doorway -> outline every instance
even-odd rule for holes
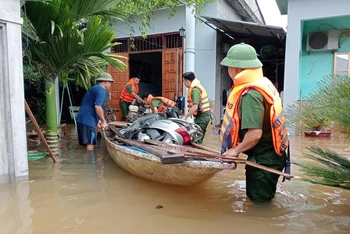
[[[141,78],[139,86],[139,94],[141,97],[144,93],[148,92],[155,96],[162,96],[162,52],[150,52],[152,53],[147,53],[129,54],[129,67],[130,77],[134,77],[136,76]]]

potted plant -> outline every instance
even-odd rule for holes
[[[330,137],[332,132],[330,127],[332,122],[328,117],[326,112],[322,108],[318,108],[316,104],[313,100],[303,100],[292,106],[292,108],[287,111],[287,115],[289,119],[293,119],[292,122],[296,123],[296,126],[299,130],[299,132],[304,132],[305,136],[310,137]]]
[[[313,127],[309,127],[306,131],[304,131],[305,136],[310,137],[330,137],[332,132],[330,129],[330,123],[331,123],[328,118],[315,116],[313,119],[313,124],[308,126],[312,126]]]
[[[350,99],[350,77],[346,78],[329,76],[320,81],[316,90],[309,98],[313,102],[307,113],[303,108],[298,108],[301,106],[299,102],[292,105],[290,110],[287,111],[287,122],[290,127],[298,125],[294,117],[301,116],[305,116],[309,113],[309,117],[305,119],[313,131],[318,130],[327,130],[333,122],[342,126],[348,130],[348,135],[350,132],[350,107],[349,103]],[[320,184],[350,189],[350,163],[349,159],[350,143],[350,137],[344,146],[346,148],[341,152],[339,145],[337,152],[315,145],[307,147],[309,151],[303,155],[309,160],[305,161],[301,158],[293,163],[299,166],[301,171],[305,173],[303,179],[316,184]],[[302,109],[303,115],[297,114],[299,109]],[[314,115],[316,111],[318,115]],[[349,137],[349,136],[344,135],[344,137]]]

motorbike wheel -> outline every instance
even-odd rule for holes
[[[106,122],[109,123],[117,120],[116,116],[112,113],[107,113],[107,115],[105,117]]]

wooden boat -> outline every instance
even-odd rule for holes
[[[213,161],[188,160],[182,163],[172,164],[162,164],[160,158],[148,152],[133,146],[120,145],[111,141],[103,133],[107,147],[108,153],[117,165],[128,172],[140,178],[161,183],[184,186],[188,186],[201,183],[213,177],[217,173],[225,169],[222,163]]]

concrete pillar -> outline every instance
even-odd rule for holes
[[[185,45],[185,49],[184,53],[185,55],[184,57],[185,67],[184,71],[186,72],[191,71],[195,73],[195,32],[196,22],[195,17],[193,13],[193,8],[189,7],[186,7],[186,16],[185,14],[186,19],[186,23],[185,30],[186,28]],[[185,98],[185,115],[188,111],[187,104],[187,96],[188,90],[185,86],[183,87],[184,93],[183,91]]]
[[[288,15],[288,29],[286,43],[285,68],[284,77],[283,100],[283,104],[285,111],[288,107],[302,97],[299,96],[300,90],[298,90],[300,75],[300,63],[302,35],[302,23],[299,17],[292,15]],[[288,126],[288,131],[291,135],[295,135],[296,128]],[[295,11],[295,14],[298,14],[298,11]]]
[[[0,15],[0,121],[0,183],[6,183],[28,178],[28,167],[27,154],[25,117],[24,96],[22,52],[21,29],[22,19],[20,16],[20,0],[1,0]]]

